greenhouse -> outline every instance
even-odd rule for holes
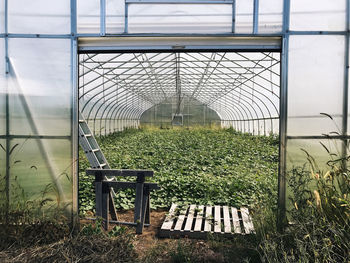
[[[345,0],[324,0],[98,0],[31,1],[30,5],[24,0],[0,0],[0,143],[1,207],[8,210],[19,192],[30,198],[42,196],[44,192],[62,208],[68,221],[77,222],[79,211],[79,151],[80,121],[86,122],[89,130],[98,139],[125,131],[153,125],[164,129],[212,126],[258,137],[274,136],[279,138],[278,159],[278,190],[278,210],[277,223],[281,227],[285,221],[292,191],[287,184],[287,175],[294,167],[304,164],[307,158],[317,159],[321,163],[327,163],[330,153],[333,161],[342,159],[342,167],[346,167],[348,152],[349,68],[350,2]]]

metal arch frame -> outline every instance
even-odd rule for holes
[[[112,110],[113,109],[113,105],[112,107],[109,106],[113,104],[111,104],[110,104],[106,106],[106,110],[108,106],[109,109],[107,113],[106,112],[105,121],[105,127],[107,127],[107,122],[109,114]],[[109,127],[111,127],[111,120],[112,114],[109,118]],[[146,101],[142,100],[139,102],[143,103]],[[137,118],[137,114],[135,117]],[[140,106],[140,103],[139,104]],[[111,130],[110,131],[111,133]]]
[[[275,109],[277,114],[278,114],[278,111],[276,107],[272,101],[264,94],[259,91],[256,92],[260,94],[261,94],[267,99],[271,102],[271,104],[274,108]],[[238,83],[241,85],[243,85],[248,88],[251,89],[251,87],[246,84],[245,83],[250,80],[248,78],[246,81]],[[226,95],[231,92],[235,90],[236,87],[229,89],[227,93],[224,95]],[[205,104],[209,105],[213,102],[210,101]],[[229,82],[228,82],[229,85],[233,84]],[[248,93],[245,89],[244,91]],[[264,106],[268,107],[264,104],[263,102]]]
[[[100,103],[100,105],[95,112],[95,115],[93,119],[94,121],[93,127],[95,132],[95,122],[97,118],[97,116],[100,110],[104,104],[108,101],[112,99],[114,99],[115,95],[111,97],[110,97],[107,99],[105,99],[102,97],[94,103],[94,105],[90,110],[89,114],[90,114],[95,105],[102,99],[104,99],[104,102],[102,103]],[[132,103],[135,97],[136,99],[137,97],[137,96],[128,92],[127,91],[124,95],[126,100],[131,99]],[[110,105],[108,105],[104,107],[106,108]],[[101,118],[103,118],[103,115],[101,115]],[[114,93],[113,91],[110,93]],[[109,95],[108,93],[107,95]],[[130,94],[130,98],[129,96]]]
[[[242,104],[240,103],[240,99],[241,99],[242,100],[248,104],[246,105],[252,106],[250,107],[254,110],[256,117],[256,119],[263,118],[264,118],[264,114],[262,110],[259,105],[260,104],[256,104],[261,113],[261,118],[259,115],[256,110],[249,101],[247,101],[244,99],[238,97],[238,99],[239,98],[237,101],[238,101],[237,105]],[[231,92],[226,95],[229,98],[230,95],[236,97],[238,96],[236,95]],[[264,134],[266,134],[265,125],[265,120],[264,123]],[[243,96],[248,98],[246,99],[252,99],[245,95]],[[272,117],[270,113],[269,115],[270,119]],[[258,134],[260,134],[260,131],[258,131]],[[263,105],[266,107],[266,106],[264,103]],[[253,133],[254,135],[254,131],[253,129]],[[261,99],[259,98],[258,98],[259,100]],[[254,119],[253,116],[252,119]],[[245,120],[240,120],[243,121]]]
[[[277,108],[273,102],[272,102],[270,98],[269,98],[264,94],[259,91],[257,91],[258,93],[263,95],[264,97],[270,101],[272,106],[273,106],[276,111],[277,115],[278,113],[278,112]],[[252,88],[245,83],[251,80],[249,79],[247,79],[243,82],[238,83],[241,85],[243,85],[248,88],[250,89]],[[232,91],[232,89],[230,89],[229,88],[228,93]],[[224,73],[221,72],[221,73],[229,76],[228,74]],[[239,74],[237,72],[233,71],[233,73]],[[211,102],[205,102],[210,105]],[[279,98],[275,93],[275,95],[279,100]],[[227,83],[230,84],[231,86],[231,83]],[[263,87],[262,87],[263,89],[265,88]],[[196,70],[195,68],[194,70]]]
[[[158,83],[159,84],[155,85],[153,79],[145,83],[144,82],[150,79],[150,72],[147,71],[145,69],[138,57],[143,57],[142,52],[139,56],[131,58],[127,61],[119,62],[119,65],[125,65],[131,61],[142,67],[140,70],[136,71],[136,74],[143,76],[147,76],[136,84],[140,86],[141,84],[143,87],[142,91],[151,92],[154,90],[157,90],[157,87],[165,82],[160,83],[159,79],[157,79]],[[88,119],[90,119],[90,115],[93,110],[98,103],[103,99],[104,100],[103,105],[108,101],[113,100],[111,99],[118,96],[114,94],[114,86],[113,84],[105,89],[101,90],[96,93],[86,101],[84,107],[83,105],[83,110],[94,98],[103,93],[104,98],[99,98],[93,105],[90,109]],[[269,71],[275,73],[277,76],[278,74],[269,69],[273,67],[277,64],[272,64],[266,67],[260,63],[264,58],[254,59],[255,66],[259,65],[262,70],[256,73],[251,71],[248,67],[248,69],[243,65],[239,64],[234,61],[232,62],[240,68],[244,68],[248,72],[255,74],[249,78],[247,78],[242,82],[239,83],[239,87],[243,85],[249,89],[253,89],[247,83],[256,76],[259,76],[259,72]],[[113,61],[113,58],[118,58],[121,56],[119,55],[112,57],[112,59],[108,59],[106,62],[102,61],[92,61],[92,63],[99,65],[92,68],[86,67],[89,70],[86,72],[95,72],[98,76],[89,81],[82,86],[83,89],[86,85],[90,85],[94,81],[98,81],[102,76],[104,79],[105,75],[96,71],[101,65],[105,65],[108,63],[118,63]],[[188,67],[183,71],[188,71],[195,75],[198,71],[200,76],[201,75],[199,83],[202,85],[201,80],[203,80],[203,75],[207,71],[200,72],[197,68],[193,68],[193,65]],[[82,97],[86,94],[94,90],[96,90],[100,87],[109,82],[112,81],[114,82],[114,78],[107,77],[107,81],[89,89],[86,93],[79,96]],[[146,62],[152,66],[157,63],[162,65],[167,65],[170,63],[174,63],[173,59],[166,61],[159,60],[155,62],[151,63],[146,56]],[[272,116],[268,106],[266,104],[260,97],[255,94],[254,93],[254,97],[264,105],[264,107],[270,116]],[[257,90],[256,89],[256,93],[261,95],[267,99],[275,109],[277,113],[278,112],[276,107],[269,97],[265,94]],[[127,83],[126,80],[130,78],[134,74],[129,74],[131,75],[123,79],[125,83],[124,87],[128,85],[130,86],[133,82],[137,81],[139,79],[133,79]],[[264,133],[266,133],[265,129],[266,125],[265,123],[266,119],[264,117],[264,112],[257,103],[257,106],[263,117],[264,123]],[[239,73],[231,68],[226,66],[221,66],[224,68],[229,68],[229,71],[241,76],[245,77],[243,73]],[[221,60],[225,59],[225,61],[229,61],[223,54],[220,59],[214,68],[210,67],[213,71],[217,68]],[[193,58],[195,60],[191,63],[203,63],[203,61],[189,54],[185,53],[187,55]],[[167,70],[166,73],[172,73],[172,69],[170,64],[170,67],[165,67],[158,72],[159,75],[161,71]],[[121,102],[124,96],[121,95],[125,93],[129,90],[124,88],[121,92],[117,93],[120,98]],[[219,70],[219,74],[231,77],[229,73]],[[245,59],[241,60],[246,63],[250,59],[238,53],[237,54]],[[229,94],[231,92],[236,92],[235,87],[227,89]],[[192,97],[198,90],[198,82],[195,89],[192,92]],[[131,70],[126,66],[127,70],[122,71],[122,73],[116,73],[120,75]],[[151,84],[151,87],[156,86],[152,89],[145,87],[144,84]],[[97,110],[95,114],[95,119],[102,105],[100,105]],[[163,96],[162,100],[167,97],[164,90],[162,90]],[[268,57],[277,61],[279,61],[268,55],[264,54],[265,58]],[[164,59],[170,58],[172,53],[162,58]],[[243,89],[243,93],[251,94],[247,90]],[[89,63],[88,58],[82,61],[85,63]],[[188,59],[184,59],[185,66],[189,61]],[[233,84],[224,79],[223,81],[228,83],[229,85]],[[110,69],[107,74],[113,75]],[[104,118],[104,113],[107,110],[103,110],[102,118]],[[273,123],[271,119],[271,129],[273,129]],[[212,58],[211,58],[205,56],[210,62]],[[248,96],[244,94],[239,96],[245,96],[248,100]],[[259,116],[256,118],[251,117],[250,119],[259,119]],[[271,85],[278,85],[271,81]],[[143,74],[138,73],[143,71],[147,72]],[[113,90],[106,94],[104,93],[109,90]],[[201,94],[204,94],[208,91],[202,91]],[[113,95],[106,100],[106,98],[111,94]],[[109,103],[105,108],[106,109],[110,107]],[[108,115],[111,110],[108,110],[108,113],[106,117],[108,119]],[[160,54],[156,54],[152,58],[156,57]],[[132,61],[136,57],[138,61]],[[277,94],[273,93],[274,96],[278,97]],[[264,78],[262,78],[268,82],[270,81]],[[206,69],[208,69],[208,65],[207,63]],[[153,101],[153,105],[157,102]],[[271,90],[265,89],[269,92]],[[203,99],[197,98],[201,101]],[[254,107],[251,108],[255,111]],[[170,86],[173,83],[169,83]],[[213,95],[209,93],[209,96]],[[230,95],[234,97],[236,95]],[[94,54],[94,59],[96,56]],[[209,79],[207,78],[205,82]],[[265,87],[259,85],[263,88]],[[116,106],[116,111],[118,108]],[[250,112],[248,108],[246,109]],[[220,100],[217,102],[220,103]],[[249,104],[245,99],[245,101]],[[115,110],[111,111],[114,112]],[[191,68],[191,70],[188,69]],[[157,78],[157,76],[154,77]],[[224,106],[227,107],[227,105]],[[250,125],[250,123],[247,124]],[[242,89],[241,92],[242,94]],[[258,126],[259,128],[259,123]],[[249,131],[249,126],[248,129]]]
[[[276,107],[272,101],[264,94],[259,91],[256,92],[260,93],[271,102],[271,104],[275,109],[278,117],[278,111]],[[271,118],[271,114],[269,108],[267,106],[259,97],[255,96],[257,98],[260,100],[261,100],[261,101],[266,108],[269,113],[269,114]],[[245,84],[245,83],[250,80],[248,79],[249,80],[239,84],[244,84],[246,87],[251,88],[251,87]],[[226,95],[234,90],[235,89],[231,89],[231,91],[230,89]],[[247,92],[246,90],[243,91]],[[209,103],[206,104],[210,105]],[[276,97],[278,97],[277,94]],[[194,70],[196,70],[195,68]],[[231,84],[230,82],[229,84]]]

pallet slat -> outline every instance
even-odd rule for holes
[[[215,206],[214,211],[215,211],[214,216],[214,232],[217,233],[221,232],[221,207],[219,206]]]
[[[176,204],[172,204],[172,205],[167,216],[166,217],[164,222],[161,228],[165,230],[170,230],[173,224],[175,217],[175,211],[177,206]]]
[[[237,209],[232,207],[231,210],[232,216],[232,220],[234,233],[240,234],[242,233],[240,225],[240,222]]]
[[[194,217],[194,213],[195,211],[196,205],[190,205],[190,206],[187,217],[185,227],[184,226],[184,231],[191,231],[193,221]]]
[[[223,206],[223,210],[224,226],[224,232],[227,233],[231,233],[231,224],[230,219],[229,210],[228,206]]]
[[[246,208],[242,207],[240,210],[241,212],[243,223],[245,229],[245,233],[248,234],[252,233],[254,232],[254,228],[249,212],[248,208]]]
[[[197,213],[195,225],[194,230],[196,232],[198,232],[202,230],[202,222],[204,210],[204,206],[202,205],[201,205],[197,207]]]
[[[187,210],[188,207],[186,207],[184,206],[181,210],[174,228],[174,231],[181,231],[182,229],[183,222],[184,222]]]
[[[205,221],[204,230],[205,232],[209,232],[211,231],[212,221],[212,207],[210,206],[206,206]]]

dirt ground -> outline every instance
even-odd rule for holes
[[[168,210],[159,210],[155,211],[151,211],[151,222],[150,226],[144,228],[143,233],[137,236],[135,227],[128,227],[128,231],[134,235],[134,240],[133,244],[138,255],[140,262],[183,262],[184,259],[187,262],[213,262],[218,263],[223,262],[244,262],[245,258],[250,258],[249,262],[258,262],[255,251],[248,244],[244,238],[234,241],[234,239],[230,240],[219,241],[182,238],[159,238],[158,234]],[[129,211],[118,212],[118,220],[126,222],[133,222],[134,210],[127,210]],[[112,229],[116,224],[111,224],[109,229]]]
[[[150,215],[151,219],[150,222],[150,226],[144,228],[143,233],[139,235],[135,235],[135,240],[134,245],[139,254],[142,255],[151,248],[156,245],[160,242],[167,243],[171,239],[163,239],[165,238],[158,239],[158,233],[165,218],[167,211],[165,210],[160,210],[156,211],[151,211]],[[120,221],[129,222],[133,222],[134,212],[132,209],[127,211],[119,212],[118,215]],[[135,231],[135,227],[129,227],[131,231]],[[111,229],[115,225],[111,224]]]

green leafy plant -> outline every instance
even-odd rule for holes
[[[237,206],[248,205],[252,206],[268,199],[276,201],[277,191],[278,142],[277,136],[256,136],[239,133],[232,129],[207,128],[169,129],[146,128],[141,130],[130,129],[99,138],[98,141],[112,168],[123,169],[150,169],[155,171],[154,177],[149,179],[149,181],[157,182],[161,189],[151,193],[151,208],[163,208],[168,207],[174,202],[181,204],[191,204],[226,205]],[[82,212],[94,209],[94,197],[93,178],[89,178],[84,174],[89,165],[82,151],[80,157],[80,208]],[[117,191],[116,205],[118,209],[133,209],[135,194],[134,190]]]

